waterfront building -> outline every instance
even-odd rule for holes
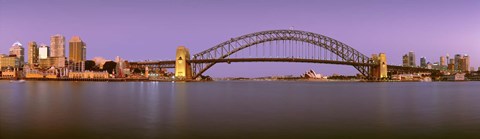
[[[5,70],[1,72],[1,78],[14,78],[18,77],[18,69],[14,68],[16,69],[11,69]]]
[[[397,75],[392,75],[392,80],[410,81],[419,81],[423,79],[422,75],[418,74],[395,74]]]
[[[307,71],[301,76],[308,79],[326,79],[326,76],[321,75],[323,74],[318,74],[313,70],[311,69]]]
[[[86,60],[86,44],[81,40],[79,36],[73,36],[71,40],[69,42],[69,61],[76,63],[81,62]]]
[[[16,69],[20,67],[20,63],[19,58],[15,55],[0,55],[0,68],[1,70],[10,69]]]
[[[416,62],[415,53],[412,51],[411,50],[408,54],[409,60],[409,66],[412,67],[416,67]]]
[[[420,60],[420,65],[422,68],[426,68],[427,66],[427,62],[426,57],[421,57]]]
[[[48,59],[46,58],[50,57],[50,50],[49,46],[48,46],[44,44],[43,44],[37,49],[39,49],[38,52],[39,52],[38,55],[38,59]]]
[[[18,66],[22,66],[24,62],[24,49],[21,43],[17,41],[18,42],[15,42],[9,50],[9,54],[11,55],[15,55],[18,59],[20,63],[19,63],[20,65]]]
[[[44,78],[44,73],[36,69],[25,69],[25,78],[30,78],[30,79],[34,78],[38,79],[40,78]]]
[[[75,79],[108,79],[109,77],[109,75],[107,71],[98,72],[90,71],[86,71],[84,72],[69,72],[68,74],[68,78]]]
[[[465,79],[465,73],[456,73],[456,74],[445,76],[446,80],[451,81],[464,81]]]
[[[53,57],[65,57],[65,37],[59,34],[55,34],[57,35],[51,36],[50,52],[50,56]]]
[[[39,50],[36,42],[34,41],[28,43],[28,63],[32,69],[38,65],[39,54]]]
[[[49,69],[45,72],[44,77],[48,79],[54,79],[58,78],[59,74],[59,71],[58,70],[54,68],[51,68]]]
[[[407,54],[405,54],[402,58],[402,62],[404,67],[409,67],[409,58]]]

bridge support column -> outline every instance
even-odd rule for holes
[[[144,74],[145,78],[149,78],[149,68],[147,67],[145,67],[145,76]]]
[[[192,69],[191,64],[186,61],[189,60],[190,60],[190,55],[189,51],[186,47],[182,46],[178,46],[176,52],[175,73],[175,77],[180,80],[191,80],[192,78]]]
[[[386,54],[384,53],[380,53],[378,56],[375,54],[372,55],[372,60],[374,64],[378,64],[377,65],[370,68],[370,74],[371,78],[376,79],[374,80],[384,79],[388,78],[387,72],[388,73],[387,67],[387,63]]]

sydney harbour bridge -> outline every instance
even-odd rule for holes
[[[248,34],[231,39],[198,53],[191,55],[188,49],[182,46],[178,47],[175,60],[161,61],[133,62],[129,63],[131,68],[143,68],[148,67],[149,69],[162,68],[175,68],[175,77],[187,80],[198,79],[202,74],[213,66],[218,63],[247,62],[286,62],[311,63],[349,65],[354,67],[363,76],[368,79],[377,79],[386,78],[388,72],[440,72],[436,70],[414,67],[406,67],[391,65],[387,65],[386,56],[382,53],[369,57],[350,46],[344,43],[329,37],[315,33],[297,30],[269,30]]]

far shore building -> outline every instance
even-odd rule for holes
[[[48,46],[44,44],[43,44],[38,48],[39,50],[39,57],[37,58],[42,59],[48,59],[46,58],[50,57],[50,50],[49,46]]]
[[[81,62],[86,60],[86,44],[81,40],[79,36],[73,36],[71,40],[69,42],[69,61],[76,63]]]
[[[68,74],[68,78],[75,79],[108,79],[109,77],[109,75],[107,71],[100,72],[90,71],[85,71],[83,72],[69,72]]]
[[[2,55],[4,54],[0,55],[0,69],[3,71],[7,69],[16,69],[20,68],[20,62],[19,58],[15,55]]]
[[[39,50],[36,42],[34,41],[28,43],[28,63],[32,69],[38,65],[39,54]]]
[[[83,72],[85,68],[86,52],[86,44],[81,40],[79,36],[73,36],[69,42],[69,57],[68,61],[69,65],[69,69],[72,71],[81,72]]]
[[[50,56],[53,57],[65,57],[65,37],[59,34],[55,34],[57,35],[51,36],[50,47],[51,51]]]
[[[56,68],[65,68],[66,66],[65,47],[65,37],[59,34],[52,36],[51,37],[50,56],[48,59],[50,59],[51,62],[53,62],[53,66]]]
[[[20,65],[18,66],[22,66],[24,63],[24,49],[21,43],[17,41],[18,42],[15,42],[9,50],[9,54],[11,55],[15,55],[18,59],[20,63],[19,63]]]

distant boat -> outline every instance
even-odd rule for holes
[[[26,81],[22,79],[23,80],[10,80],[10,83],[24,83]]]

